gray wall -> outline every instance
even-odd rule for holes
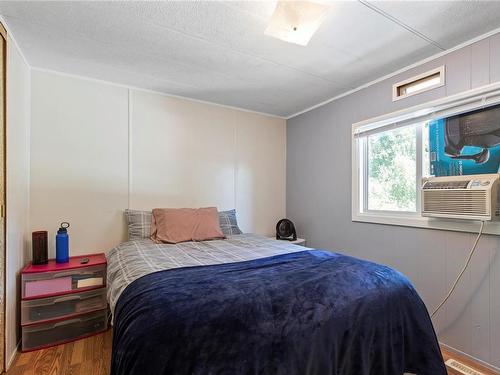
[[[444,296],[463,264],[474,239],[474,234],[352,222],[351,217],[351,127],[353,123],[439,98],[500,80],[500,33],[486,39],[340,99],[287,121],[287,216],[294,221],[301,237],[306,237],[308,246],[332,250],[389,265],[401,271],[410,278],[430,310],[434,308]],[[455,293],[434,321],[441,342],[500,368],[500,237],[484,235],[469,269]],[[391,95],[392,84],[444,64],[446,65],[446,86],[393,103]]]

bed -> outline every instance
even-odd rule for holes
[[[113,375],[182,374],[284,374],[290,375],[357,374],[393,375],[407,373],[423,375],[446,374],[438,343],[426,308],[409,281],[400,273],[388,267],[335,253],[307,248],[251,234],[241,234],[218,240],[175,244],[157,244],[148,239],[128,241],[112,249],[108,255],[108,297],[113,317],[113,345],[111,371]]]

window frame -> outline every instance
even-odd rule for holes
[[[367,194],[366,175],[364,179],[361,172],[366,170],[361,164],[366,159],[364,154],[368,149],[361,150],[362,136],[370,132],[376,132],[414,124],[424,123],[428,121],[488,107],[500,103],[500,81],[464,92],[418,105],[377,117],[352,124],[351,143],[351,162],[352,176],[351,207],[352,221],[402,226],[470,232],[477,231],[478,223],[471,221],[422,217],[420,211],[420,183],[422,175],[422,126],[417,126],[420,132],[417,136],[417,166],[416,181],[417,193],[416,212],[367,210],[362,205],[368,200],[362,199],[361,194]],[[485,233],[492,234],[500,234],[500,222],[490,222],[485,224]]]

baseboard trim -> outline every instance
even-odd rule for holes
[[[447,350],[460,356],[465,357],[475,362],[488,369],[496,372],[500,372],[500,368],[492,365],[482,360],[471,355],[461,351],[455,348],[441,342],[438,343]]]
[[[20,339],[11,355],[10,353],[9,359],[6,364],[6,368],[5,371],[8,371],[15,360],[16,359],[19,352],[19,348],[21,343],[21,341]]]

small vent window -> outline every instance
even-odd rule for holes
[[[401,99],[433,89],[444,85],[445,71],[444,66],[441,67],[420,75],[398,83],[393,86],[393,101]]]

